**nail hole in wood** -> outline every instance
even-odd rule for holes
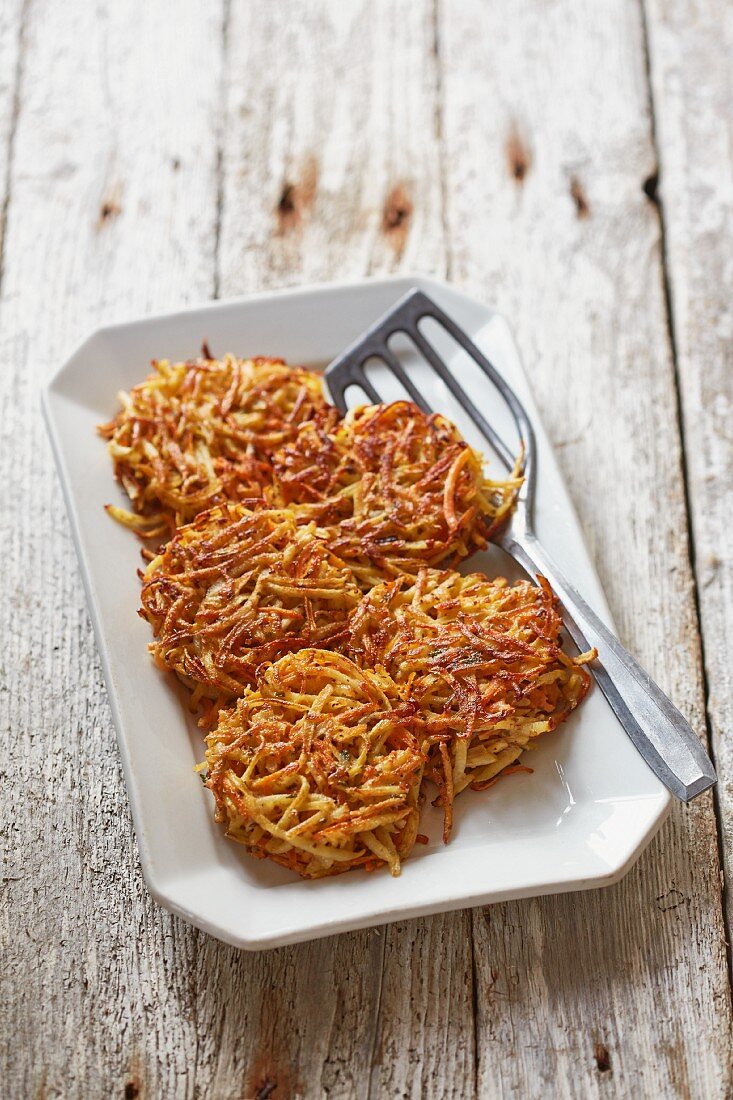
[[[280,197],[278,201],[278,212],[283,217],[291,216],[295,211],[295,186],[287,181],[283,186]]]
[[[122,208],[119,202],[114,198],[109,198],[101,202],[97,224],[97,228],[100,228],[110,221],[119,216],[122,212]]]
[[[580,182],[577,177],[572,177],[570,184],[570,194],[574,202],[578,219],[584,219],[588,217],[590,213],[590,209],[586,194]]]
[[[610,1054],[606,1046],[597,1042],[594,1046],[594,1056],[597,1068],[600,1073],[606,1073],[611,1071],[611,1061]]]
[[[382,230],[395,252],[399,255],[404,249],[409,232],[411,220],[414,208],[412,200],[405,185],[399,182],[390,191],[385,200],[382,213]]]
[[[302,221],[304,215],[314,203],[317,190],[318,176],[318,166],[314,155],[304,157],[296,180],[286,180],[283,184],[276,208],[276,215],[278,226],[278,233],[282,235],[298,227]]]
[[[507,161],[512,178],[521,185],[524,181],[531,167],[531,155],[528,147],[516,128],[512,128],[507,139],[506,148]]]
[[[258,1087],[255,1096],[255,1100],[269,1100],[277,1086],[276,1082],[269,1078],[265,1078]]]
[[[300,220],[296,202],[295,186],[291,182],[286,182],[283,186],[277,205],[276,214],[277,212],[278,234],[283,235],[295,228]]]
[[[642,188],[646,196],[651,202],[656,204],[658,201],[658,192],[659,176],[658,172],[654,172],[642,183]]]

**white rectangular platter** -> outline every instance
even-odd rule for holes
[[[427,277],[405,277],[281,292],[218,303],[99,330],[59,369],[44,393],[44,410],[63,487],[115,722],[144,875],[150,891],[160,904],[213,935],[245,949],[261,949],[389,921],[508,899],[606,885],[619,880],[662,822],[671,798],[634,749],[598,688],[568,722],[525,758],[533,773],[512,775],[485,793],[466,792],[457,800],[453,840],[442,844],[440,814],[426,804],[421,825],[430,842],[416,848],[396,880],[384,871],[304,882],[278,866],[253,859],[214,824],[211,798],[193,769],[203,756],[203,742],[175,684],[154,667],[147,651],[150,627],[138,617],[140,543],[106,516],[102,504],[122,501],[105,447],[94,429],[117,411],[116,393],[143,380],[152,358],[184,359],[197,355],[204,338],[215,354],[282,356],[295,365],[323,366],[414,285],[424,289],[467,331],[522,398],[535,422],[538,449],[537,532],[553,556],[598,613],[610,622],[608,607],[584,545],[580,529],[534,403],[507,324],[494,311]],[[419,382],[431,406],[453,418],[470,441],[485,452],[487,448],[440,381],[425,368]],[[441,349],[475,401],[511,435],[489,387],[449,345]],[[494,548],[471,559],[467,569],[518,576],[517,568]],[[400,396],[380,375],[377,384],[388,398]]]

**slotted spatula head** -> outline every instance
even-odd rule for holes
[[[365,365],[369,360],[380,360],[396,378],[413,402],[425,413],[432,412],[423,395],[390,346],[391,339],[399,334],[406,337],[440,378],[509,470],[515,470],[519,458],[519,471],[524,477],[524,499],[529,502],[533,485],[535,450],[534,433],[527,413],[513,390],[463,330],[430,298],[416,288],[402,298],[353,344],[327,367],[325,376],[333,401],[342,412],[347,411],[346,392],[351,387],[359,387],[373,403],[381,403],[382,398],[366,374]],[[436,321],[477,364],[507,404],[514,418],[521,445],[520,454],[515,454],[473,402],[421,329],[419,324],[426,319]]]

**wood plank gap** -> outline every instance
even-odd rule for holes
[[[216,174],[216,202],[214,236],[213,284],[212,297],[217,300],[220,296],[221,281],[220,260],[221,232],[224,204],[224,146],[226,126],[227,82],[231,12],[231,0],[223,0],[221,28],[221,76],[219,96],[219,116],[217,120],[217,142],[215,170]]]
[[[443,237],[444,256],[443,273],[448,282],[452,276],[452,254],[448,226],[448,213],[447,174],[445,170],[446,156],[443,115],[444,113],[443,74],[442,68],[443,62],[440,33],[441,0],[433,0],[432,20],[433,26],[433,55],[435,78],[434,132],[439,156],[439,176],[440,218]]]
[[[370,1044],[369,1073],[367,1100],[374,1100],[380,1096],[380,1085],[379,1072],[375,1073],[375,1059],[379,1041],[380,1017],[385,970],[386,945],[387,941],[387,927],[379,929],[381,941],[379,985],[373,1016],[372,1031]]]
[[[3,197],[0,212],[0,294],[2,293],[5,259],[5,244],[7,237],[7,227],[10,208],[12,174],[14,159],[15,138],[20,114],[21,88],[23,83],[27,17],[30,0],[23,0],[18,26],[17,39],[18,44],[13,82],[13,94],[10,127],[8,135],[6,169],[3,184]]]
[[[645,0],[639,0],[642,29],[645,74],[648,98],[651,138],[655,161],[654,187],[647,193],[656,210],[659,224],[663,291],[673,370],[675,409],[681,448],[680,454],[687,533],[686,543],[692,581],[692,588],[700,651],[706,739],[708,750],[717,769],[710,703],[710,689],[708,677],[698,572],[687,456],[687,451],[673,301],[672,295],[664,203],[661,187],[661,160],[659,150],[651,66],[651,48]],[[733,953],[729,915],[729,886],[725,874],[722,809],[717,784],[712,790],[713,811],[716,823],[716,841],[720,871],[720,887],[723,925],[725,930],[725,947],[730,995],[733,1000]]]
[[[478,910],[472,909],[470,913],[471,937],[471,984],[474,1042],[473,1060],[474,1064],[474,1096],[479,1097],[479,1064],[480,1060],[479,1025],[479,1004],[480,994],[476,960],[477,936],[475,925]]]

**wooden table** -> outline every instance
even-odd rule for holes
[[[2,567],[3,870],[0,1091],[13,1098],[40,1097],[545,1097],[730,1097],[733,1091],[729,930],[733,907],[733,768],[731,684],[731,400],[733,189],[733,10],[724,0],[371,0],[3,1],[0,11],[0,209],[2,213],[0,348]],[[399,924],[250,956],[218,943],[155,907],[142,882],[112,725],[61,497],[39,415],[39,386],[87,332],[103,323],[263,288],[403,270],[436,273],[497,307],[510,318],[623,638],[712,745],[721,781],[715,794],[679,807],[624,882],[604,891],[510,903]]]

